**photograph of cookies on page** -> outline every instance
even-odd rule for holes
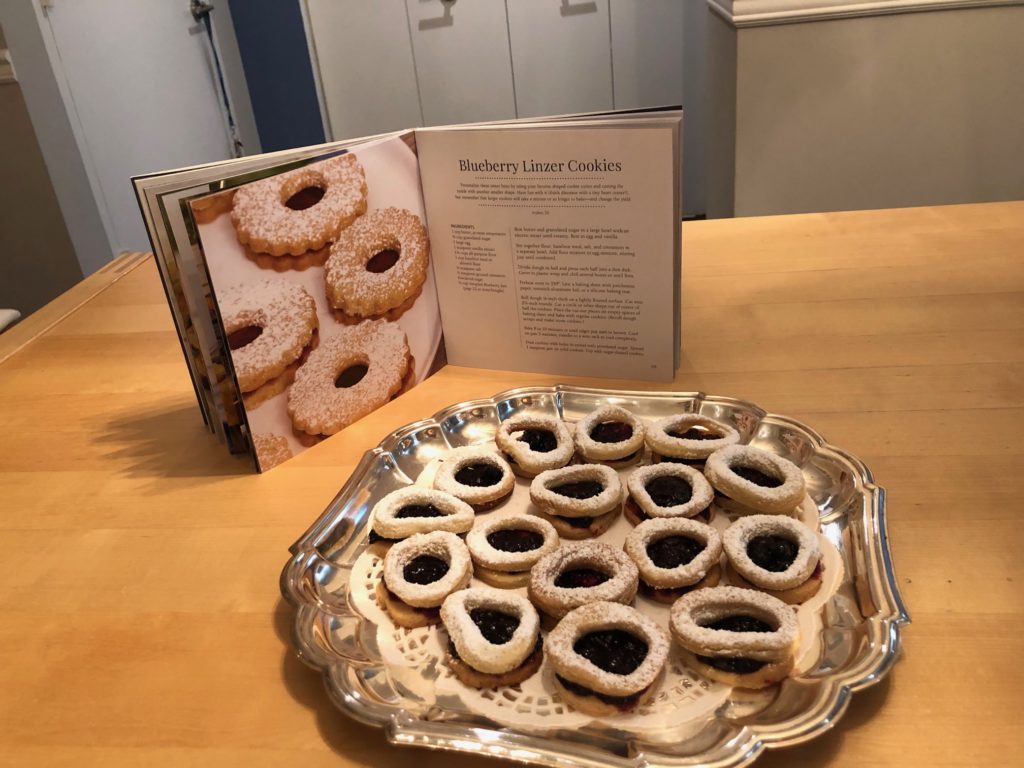
[[[432,371],[441,346],[441,328],[414,143],[395,136],[333,152],[300,165],[293,163],[190,201],[199,248],[205,264],[260,469],[265,471],[338,432],[423,380]]]

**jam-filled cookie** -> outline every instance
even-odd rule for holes
[[[338,328],[315,349],[297,372],[288,397],[288,409],[297,437],[310,445],[323,437],[332,435],[386,403],[406,386],[406,378],[412,374],[412,361],[405,334],[399,326],[382,320]]]
[[[662,676],[670,645],[669,637],[656,623],[633,608],[612,602],[596,602],[576,609],[569,613],[547,637],[547,653],[555,674],[554,685],[564,701],[581,712],[596,716],[608,716],[630,711],[653,698]]]
[[[764,593],[735,587],[715,587],[696,591],[683,596],[671,607],[670,626],[672,635],[682,648],[684,663],[706,677],[734,686],[746,688],[762,688],[784,679],[792,671],[797,643],[797,623],[794,611],[786,604]]]
[[[472,576],[471,560],[465,544],[456,534],[443,531],[435,531],[430,533],[416,534],[393,545],[384,558],[383,577],[376,587],[376,598],[397,625],[408,628],[428,626],[440,622],[439,608],[448,595],[467,586]]]
[[[706,522],[710,521],[713,490],[703,475],[695,469],[681,464],[661,463],[640,467],[632,472],[627,481],[628,496],[625,506],[625,516],[634,526],[645,520],[656,518],[682,518],[699,517]]]
[[[367,189],[363,169],[354,154],[349,153],[238,187],[234,195],[231,214],[239,242],[246,247],[247,253],[260,267],[278,269],[304,269],[312,265],[323,264],[327,257],[329,244],[335,240],[340,232],[366,211]]]
[[[617,406],[607,405],[590,412],[576,424],[575,441],[578,452],[586,462],[601,463],[617,468],[631,465],[639,461],[643,454],[645,430],[643,423],[636,416],[625,409]]]
[[[638,586],[638,569],[624,552],[601,542],[591,541],[563,547],[541,558],[534,566],[530,574],[528,593],[531,600],[543,614],[552,619],[560,619],[576,607],[596,601],[607,601],[628,604],[634,600]]]
[[[705,466],[705,475],[715,490],[715,504],[726,512],[737,514],[794,514],[805,495],[805,481],[801,469],[788,460],[767,451],[748,446],[732,445],[714,452],[708,459]]]
[[[457,678],[466,685],[475,688],[490,688],[520,684],[538,671],[543,660],[543,641],[539,632],[539,618],[536,610],[528,600],[520,595],[484,587],[463,589],[447,597],[442,605],[440,615],[450,640],[445,661]]]
[[[369,318],[396,319],[412,306],[422,289],[428,270],[429,243],[425,227],[417,215],[407,210],[391,207],[371,211],[357,220],[341,233],[332,247],[325,269],[326,293],[337,320],[347,323],[356,323]]]
[[[727,570],[730,583],[737,586],[761,590],[789,604],[798,604],[804,602],[817,593],[822,583],[821,555],[817,536],[799,521],[781,515],[750,515],[739,519],[730,525],[722,537],[728,561]]]
[[[586,464],[545,471],[535,477],[530,486],[530,498],[544,519],[549,521],[561,537],[576,540],[596,537],[604,533],[616,518],[621,508],[624,490],[617,472],[604,465]]]
[[[651,462],[673,462],[687,464],[702,471],[707,458],[716,450],[739,443],[740,433],[733,427],[700,414],[686,413],[657,420],[647,428],[645,437],[646,443],[651,452]]]
[[[476,577],[492,586],[509,589],[526,586],[533,566],[544,556],[558,548],[559,544],[558,534],[550,523],[536,516],[522,515],[512,515],[503,517],[492,517],[480,520],[465,539],[474,563]]]
[[[477,512],[487,511],[499,505],[511,495],[515,485],[515,478],[507,462],[488,448],[471,446],[454,449],[444,460],[437,472],[434,483],[435,487],[466,502]]]
[[[317,343],[318,322],[315,301],[301,286],[283,282],[264,282],[232,286],[219,297],[220,309],[232,361],[245,404],[252,409],[285,390],[292,382],[300,365]]]
[[[722,577],[719,562],[722,550],[721,537],[715,528],[696,520],[685,518],[659,518],[644,521],[629,533],[624,546],[625,551],[638,568],[641,594],[661,603],[670,604],[687,592],[717,585]]]
[[[494,440],[516,474],[531,479],[543,471],[564,467],[572,459],[575,448],[572,435],[565,423],[556,417],[539,414],[519,414],[501,423]]]
[[[473,527],[474,511],[468,504],[444,492],[417,486],[409,486],[389,493],[376,504],[372,510],[371,531],[367,540],[380,552],[384,552],[394,543],[416,534],[434,531],[446,531],[456,534],[464,534]]]

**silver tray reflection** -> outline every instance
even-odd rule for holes
[[[749,402],[694,393],[614,391],[559,386],[512,389],[491,398],[457,404],[394,432],[366,454],[330,506],[291,548],[292,556],[281,574],[281,593],[297,608],[292,637],[301,660],[323,673],[332,701],[353,719],[382,728],[392,743],[489,755],[548,766],[745,765],[766,749],[802,743],[831,728],[847,707],[852,693],[880,681],[898,657],[901,626],[910,620],[896,584],[886,532],[884,490],[874,484],[870,471],[859,459],[831,445],[809,427],[786,417],[769,414]],[[822,609],[817,656],[807,672],[765,692],[732,691],[722,703],[692,720],[658,730],[632,730],[612,720],[560,729],[556,719],[543,730],[506,727],[435,693],[436,666],[395,668],[384,658],[372,624],[357,608],[349,589],[350,578],[364,548],[371,508],[382,495],[413,482],[429,463],[453,447],[490,441],[500,422],[522,411],[545,412],[573,422],[603,403],[616,403],[649,420],[681,412],[697,412],[735,425],[747,443],[778,453],[802,467],[809,495],[818,507],[821,531],[841,555],[845,570],[838,588]]]

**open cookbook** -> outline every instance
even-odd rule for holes
[[[137,177],[133,181],[205,422],[232,452],[248,453],[262,472],[342,429],[420,382],[443,364],[585,376],[671,380],[679,361],[680,211],[679,181],[681,113],[674,109],[420,129],[291,150]]]

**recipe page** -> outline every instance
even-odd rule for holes
[[[566,127],[464,128],[417,131],[421,178],[448,361],[456,365],[572,375],[672,380],[679,313],[675,287],[679,274],[678,164],[676,155],[679,121],[673,118],[658,125]]]

